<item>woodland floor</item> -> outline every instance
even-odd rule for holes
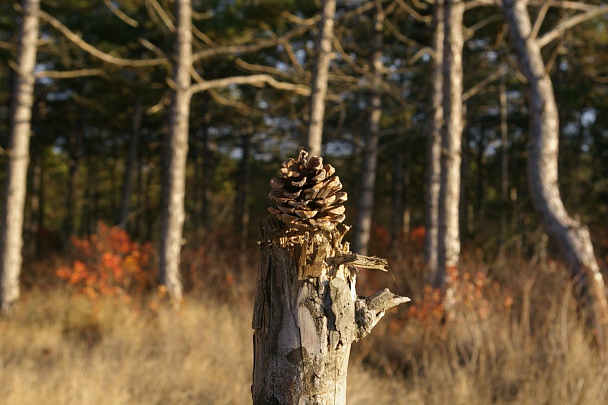
[[[470,264],[478,270],[455,277],[455,305],[449,313],[439,303],[431,290],[423,291],[410,306],[391,310],[370,336],[353,345],[349,373],[348,404],[603,404],[608,403],[608,365],[599,355],[591,333],[578,318],[572,295],[562,269],[554,265],[502,279],[497,275],[491,277],[483,266]],[[199,288],[189,292],[180,310],[174,310],[151,295],[128,303],[112,298],[92,300],[74,294],[74,290],[60,284],[51,287],[25,289],[14,317],[0,319],[0,396],[3,404],[250,404],[252,345],[250,286],[239,286],[239,277],[231,277],[221,296],[210,293],[218,288]],[[372,291],[388,280],[367,279]],[[397,272],[395,281],[407,288],[405,276]]]

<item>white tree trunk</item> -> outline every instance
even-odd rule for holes
[[[439,248],[438,263],[435,286],[444,286],[446,275],[446,269],[457,267],[460,253],[460,233],[459,226],[460,180],[463,121],[463,102],[462,98],[463,86],[462,54],[463,48],[463,26],[464,2],[459,0],[445,0],[444,11],[445,31],[444,37],[443,84],[443,109],[444,125],[442,134],[441,169],[439,199],[439,217],[438,242]]]
[[[441,134],[443,123],[443,62],[444,28],[443,0],[437,0],[435,4],[433,41],[434,59],[432,75],[432,91],[431,95],[432,113],[427,143],[426,194],[426,230],[424,248],[427,273],[426,281],[432,285],[436,285],[438,269],[438,256],[439,250],[438,235],[439,196],[441,168]]]
[[[310,98],[310,116],[307,137],[307,148],[311,156],[319,156],[321,153],[323,126],[325,107],[325,100],[327,92],[328,80],[328,73],[331,57],[334,26],[334,17],[336,5],[336,0],[323,0],[323,4],[319,31],[315,48],[317,55],[317,59],[313,71],[312,86],[312,90]]]
[[[599,333],[599,343],[608,343],[608,306],[603,278],[596,260],[588,229],[568,215],[559,193],[558,176],[559,119],[557,106],[551,81],[546,71],[538,41],[530,36],[532,29],[526,1],[503,0],[503,7],[512,40],[522,72],[528,80],[530,112],[531,116],[531,138],[528,148],[528,181],[533,203],[545,230],[556,242],[570,267],[573,279],[579,286],[581,297],[588,305]]]
[[[373,92],[370,98],[370,106],[369,129],[366,137],[361,180],[361,193],[359,199],[359,208],[355,232],[354,251],[364,255],[368,254],[374,203],[374,194],[377,166],[379,134],[382,111],[381,107],[382,99],[380,88],[383,70],[382,55],[382,35],[384,20],[384,13],[377,10],[374,15],[374,35],[372,41],[373,50],[371,63],[374,75]]]
[[[4,205],[0,231],[0,312],[9,313],[19,296],[19,277],[22,261],[24,207],[26,192],[32,110],[35,78],[34,73],[36,61],[37,43],[39,32],[39,0],[24,0],[22,4],[23,17],[19,39],[19,49],[17,63],[19,69],[13,95],[13,103],[7,155],[6,179],[4,195]]]
[[[184,205],[186,169],[188,146],[189,114],[191,94],[189,90],[191,81],[190,72],[192,65],[191,0],[176,0],[176,25],[175,56],[173,80],[175,86],[171,106],[169,137],[166,148],[166,161],[163,197],[163,206],[160,260],[160,277],[174,303],[178,304],[182,297],[182,286],[180,278],[180,257],[185,210]]]

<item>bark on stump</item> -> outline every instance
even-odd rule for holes
[[[342,214],[334,215],[338,210],[336,206],[322,206],[326,198],[314,199],[326,185],[331,184],[335,195],[338,189],[331,165],[323,166],[320,158],[311,164],[304,151],[297,160],[291,159],[283,164],[282,177],[273,179],[271,198],[283,205],[269,209],[275,215],[259,221],[260,253],[256,295],[252,325],[254,330],[254,361],[252,395],[254,404],[345,404],[347,368],[351,344],[369,334],[387,309],[410,300],[396,295],[385,288],[369,297],[358,297],[355,288],[357,267],[387,270],[387,260],[353,254],[342,240],[349,227],[339,223],[344,219]],[[308,212],[291,212],[289,217],[281,217],[290,205]],[[306,192],[320,183],[315,192]],[[296,193],[298,197],[285,197]],[[338,200],[345,201],[345,194]]]

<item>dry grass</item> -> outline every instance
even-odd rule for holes
[[[0,320],[0,394],[4,404],[250,404],[252,332],[250,328],[251,303],[248,298],[218,300],[203,293],[191,294],[179,311],[163,307],[135,311],[130,307],[110,301],[93,304],[83,298],[72,298],[65,289],[53,288],[45,292],[31,291],[25,294],[13,318]],[[500,281],[500,291],[487,296],[494,308],[482,317],[475,306],[461,305],[455,308],[453,318],[447,322],[430,322],[411,318],[406,307],[391,311],[370,336],[354,345],[349,372],[348,403],[353,404],[553,404],[608,404],[608,365],[599,355],[589,331],[580,323],[563,269],[545,268],[531,277],[524,271]],[[501,309],[500,302],[508,292],[515,302],[511,307]]]

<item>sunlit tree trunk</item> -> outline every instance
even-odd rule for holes
[[[19,295],[19,276],[21,269],[22,259],[24,210],[27,182],[27,171],[29,160],[29,152],[31,121],[35,79],[34,72],[36,61],[37,43],[39,32],[39,0],[24,0],[22,4],[23,16],[18,42],[18,55],[16,64],[19,69],[14,89],[10,131],[7,152],[6,178],[4,194],[4,204],[0,230],[0,312],[4,314],[10,313]]]
[[[463,126],[463,103],[462,99],[463,81],[462,59],[463,41],[463,26],[464,2],[457,0],[445,0],[444,15],[445,27],[444,31],[443,92],[443,109],[444,125],[442,133],[441,156],[441,169],[439,199],[438,243],[439,247],[438,262],[435,285],[441,287],[445,284],[446,270],[457,266],[460,252],[459,208],[460,196],[461,145]]]
[[[325,100],[327,92],[329,66],[331,58],[333,33],[334,27],[334,17],[336,5],[336,0],[323,0],[323,4],[318,36],[315,46],[317,57],[316,63],[313,71],[312,88],[310,99],[310,119],[307,136],[307,144],[308,152],[313,156],[319,156],[321,153],[323,124],[325,111]]]
[[[185,210],[184,203],[189,121],[190,102],[191,96],[189,89],[191,81],[190,76],[190,70],[192,66],[191,0],[176,0],[176,37],[174,45],[174,67],[173,78],[174,88],[171,106],[169,135],[166,146],[165,155],[165,174],[164,178],[160,262],[160,282],[165,285],[170,296],[177,305],[182,299],[182,286],[180,276],[180,257]]]
[[[382,98],[379,89],[382,78],[382,34],[384,15],[381,10],[377,10],[374,15],[373,53],[371,62],[374,78],[372,93],[370,100],[370,110],[369,126],[365,142],[361,182],[361,192],[359,198],[359,205],[354,246],[354,251],[364,255],[368,253],[374,203],[374,193],[376,174],[380,123],[382,112],[381,106]]]
[[[599,334],[599,342],[605,344],[608,340],[608,306],[603,278],[596,260],[588,229],[579,222],[570,217],[564,206],[559,192],[558,173],[559,116],[553,88],[542,58],[540,46],[536,39],[531,36],[532,29],[526,1],[503,0],[503,7],[514,48],[517,54],[521,70],[528,82],[531,123],[531,139],[528,145],[528,183],[534,206],[545,230],[556,242],[566,260],[583,302],[587,304]]]
[[[443,91],[443,53],[444,31],[443,0],[437,0],[435,4],[434,17],[433,49],[434,53],[432,76],[431,102],[432,108],[432,117],[428,134],[427,146],[426,189],[426,230],[424,247],[427,270],[426,281],[430,284],[435,285],[438,269],[438,255],[439,251],[438,240],[438,231],[439,199],[441,164],[441,131],[443,120],[443,107],[442,103]]]

